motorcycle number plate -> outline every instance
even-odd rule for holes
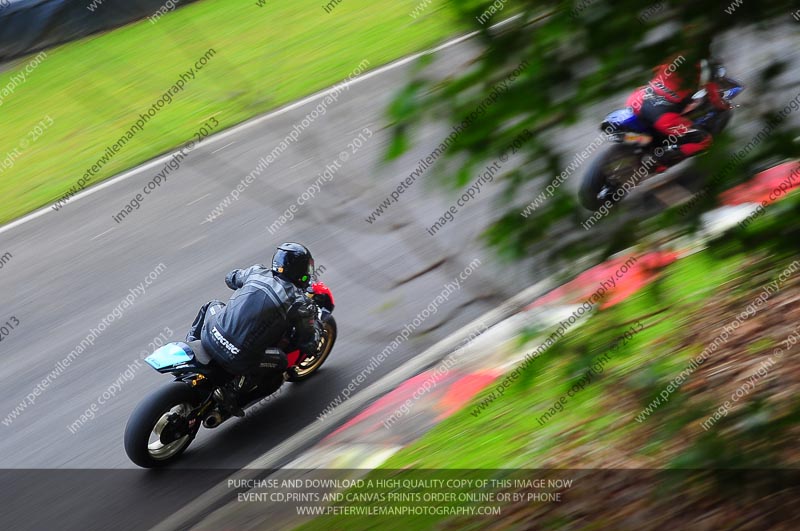
[[[644,134],[636,133],[626,133],[624,139],[625,142],[630,143],[642,144],[643,145],[648,144],[652,142],[652,136]]]

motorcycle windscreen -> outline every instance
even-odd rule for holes
[[[188,362],[192,360],[193,356],[188,353],[178,343],[169,343],[155,351],[144,360],[156,370],[160,370]]]
[[[616,110],[608,115],[603,123],[603,129],[609,127],[620,132],[628,131],[641,132],[647,132],[647,128],[640,122],[638,118],[630,107],[625,107],[627,108]]]

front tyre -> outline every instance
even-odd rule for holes
[[[336,322],[331,313],[323,309],[323,314],[321,319],[324,330],[323,338],[321,340],[317,355],[307,358],[294,369],[288,378],[288,381],[297,382],[307,379],[325,362],[331,351],[335,343],[337,337],[338,331]]]
[[[154,392],[138,405],[132,414],[126,426],[124,437],[124,445],[126,453],[131,460],[140,467],[147,468],[161,467],[171,463],[186,450],[198,431],[200,423],[190,421],[190,413],[199,403],[197,392],[184,383],[173,383]]]
[[[622,183],[628,180],[640,165],[640,158],[631,144],[615,144],[605,151],[592,162],[586,172],[581,183],[578,194],[581,205],[588,210],[596,211],[608,200],[619,187],[617,183]]]

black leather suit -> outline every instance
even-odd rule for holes
[[[282,372],[286,369],[286,354],[275,349],[293,326],[295,330],[292,345],[306,355],[315,353],[319,340],[319,334],[315,325],[316,308],[312,300],[306,296],[305,292],[261,264],[249,268],[233,270],[226,278],[226,284],[235,291],[227,304],[213,300],[201,310],[201,314],[206,313],[200,335],[203,346],[208,350],[211,356],[229,372],[238,375],[257,373],[267,369],[273,369]],[[198,320],[202,320],[204,316],[198,315]]]

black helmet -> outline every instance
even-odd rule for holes
[[[312,276],[314,268],[314,261],[310,252],[306,247],[300,244],[288,242],[279,245],[272,259],[272,270],[278,275],[288,280],[299,287],[303,288],[307,287]]]

